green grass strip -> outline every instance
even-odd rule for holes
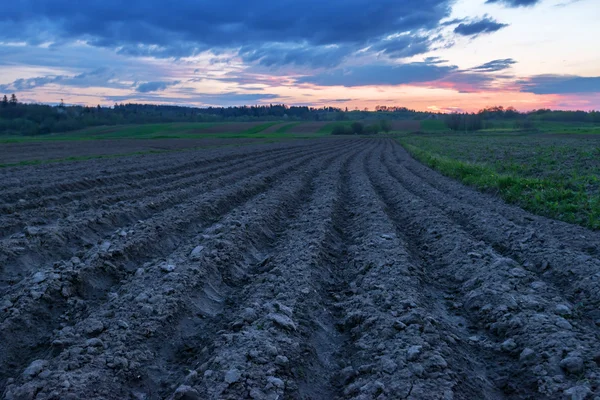
[[[349,126],[355,121],[338,121],[336,122],[332,122],[325,125],[319,129],[317,133],[320,134],[331,134],[335,126],[343,125],[348,126]]]
[[[278,134],[282,134],[286,133],[292,128],[301,124],[301,122],[297,122],[293,123],[287,124],[277,129],[275,133]]]
[[[465,162],[441,156],[400,140],[405,149],[417,160],[449,177],[453,178],[482,191],[497,194],[506,201],[517,205],[533,213],[594,229],[600,229],[600,198],[596,196],[590,196],[585,190],[585,184],[577,184],[567,181],[521,177],[514,174],[499,174],[493,169],[484,165]]]
[[[439,120],[424,120],[420,121],[420,126],[421,130],[426,131],[444,131],[448,130],[448,129],[443,121]]]
[[[243,134],[248,134],[250,135],[259,133],[271,127],[272,126],[279,124],[279,122],[270,122],[258,125],[257,125],[245,131],[241,132]]]

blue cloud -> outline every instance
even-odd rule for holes
[[[507,69],[518,62],[511,58],[506,59],[499,59],[488,62],[475,67],[471,68],[472,71],[481,72],[495,72]]]
[[[497,31],[508,26],[508,24],[500,23],[489,17],[485,17],[480,19],[469,22],[464,22],[459,24],[454,30],[455,33],[464,36],[476,36],[481,34],[492,33]]]
[[[3,3],[0,19],[0,38],[33,43],[82,40],[95,46],[115,49],[123,54],[159,57],[181,57],[194,54],[206,49],[233,48],[252,46],[262,62],[274,64],[286,59],[293,63],[305,63],[309,56],[305,50],[295,48],[279,59],[265,45],[280,43],[296,46],[320,46],[339,45],[344,48],[359,47],[395,33],[434,29],[450,12],[452,0],[350,0],[306,0],[301,2],[296,0],[259,0],[250,2],[237,0],[185,0],[167,3],[159,0],[134,0],[124,3],[119,0],[88,0],[80,7],[74,7],[72,2],[67,0],[28,0]],[[334,51],[332,56],[328,50],[329,64],[343,56]],[[243,53],[252,56],[252,50]],[[318,55],[326,48],[320,47]]]
[[[137,85],[136,91],[140,93],[146,93],[159,91],[163,91],[169,87],[180,83],[180,81],[173,81],[169,82],[165,81],[156,81],[152,82],[148,82]]]
[[[101,68],[92,71],[71,76],[65,75],[52,75],[23,79],[18,79],[9,84],[0,85],[0,90],[4,91],[9,90],[24,91],[51,84],[84,88],[97,87],[126,88],[127,86],[114,81],[115,73],[106,68]]]
[[[321,46],[297,45],[290,44],[275,43],[271,44],[266,44],[259,47],[253,46],[247,46],[243,47],[239,50],[239,54],[245,62],[254,62],[267,67],[275,67],[283,65],[289,65],[306,66],[315,68],[324,67],[331,67],[339,65],[347,55],[354,51],[352,47],[335,45]]]
[[[160,94],[152,93],[134,93],[130,95],[106,96],[105,98],[112,102],[140,102],[138,101],[148,102],[169,103],[182,105],[186,104],[196,106],[200,104],[207,106],[229,106],[249,104],[258,104],[268,102],[272,100],[280,98],[280,96],[273,94],[260,94],[248,93],[228,92],[219,94],[205,93],[196,93],[192,88],[182,88],[178,91],[188,94],[186,97],[171,97]]]
[[[496,3],[504,5],[508,7],[514,8],[519,7],[529,7],[535,5],[541,1],[542,0],[487,0],[486,3],[491,4]]]
[[[344,86],[348,87],[374,85],[394,85],[427,82],[438,80],[457,70],[457,66],[446,66],[435,64],[420,62],[422,63],[411,63],[395,65],[371,65],[351,67],[343,69],[337,69],[310,76],[303,77],[298,80],[299,83],[310,83],[325,86]]]
[[[489,90],[491,85],[497,78],[488,74],[467,72],[463,71],[458,72],[447,76],[428,86],[433,87],[440,87],[453,89],[461,93],[474,93]]]
[[[565,94],[600,93],[600,77],[586,77],[566,75],[537,75],[524,80],[517,82],[522,85],[521,91],[537,94]]]
[[[395,59],[407,58],[430,51],[432,44],[432,40],[427,37],[412,35],[402,35],[389,39],[380,41],[371,47],[371,50],[381,51],[389,57]]]

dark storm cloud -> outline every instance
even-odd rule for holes
[[[471,68],[472,71],[481,72],[495,72],[507,69],[508,68],[517,63],[516,61],[511,58],[505,59],[499,59],[491,61],[475,67]]]
[[[196,55],[202,51],[208,49],[204,46],[200,46],[192,43],[173,42],[175,43],[170,43],[166,46],[162,46],[138,44],[127,44],[117,47],[116,50],[117,54],[139,57],[170,58],[178,58]]]
[[[505,6],[514,8],[519,7],[528,7],[533,6],[540,2],[542,0],[487,0],[486,3],[491,4],[501,4]]]
[[[337,69],[310,76],[303,77],[297,81],[300,83],[310,83],[325,86],[344,86],[349,87],[375,85],[395,85],[416,83],[434,81],[440,79],[457,70],[456,66],[445,66],[427,63],[409,63],[397,65],[372,65],[351,67],[342,69]]]
[[[180,81],[174,81],[170,82],[164,81],[156,81],[152,82],[148,82],[137,85],[136,91],[140,93],[146,93],[159,91],[163,91],[169,87],[180,83]]]
[[[600,93],[600,77],[585,77],[565,75],[539,75],[517,82],[521,85],[521,91],[537,94],[566,94],[589,93]]]
[[[419,62],[400,64],[385,64],[358,66],[346,68],[340,68],[301,78],[296,82],[301,83],[309,83],[324,86],[340,86],[351,87],[375,85],[399,85],[404,84],[432,88],[456,90],[461,93],[473,93],[494,90],[494,86],[504,79],[509,79],[513,77],[487,73],[500,70],[502,66],[512,65],[515,61],[511,59],[494,60],[471,69],[460,69],[454,65],[447,65],[445,60],[434,57],[428,57],[425,62]]]
[[[247,62],[256,62],[262,66],[271,67],[275,67],[283,65],[289,65],[306,66],[315,68],[324,67],[331,67],[339,65],[344,58],[354,50],[346,46],[331,45],[327,46],[289,45],[279,43],[266,44],[259,47],[251,46],[246,46],[240,49],[239,53],[243,60]]]
[[[326,66],[338,61],[344,56],[340,52],[318,46],[339,45],[349,53],[362,44],[371,43],[398,32],[434,29],[450,12],[451,0],[333,0],[329,1],[313,0],[244,1],[240,0],[185,0],[173,2],[154,0],[132,0],[125,2],[118,0],[89,0],[77,7],[71,0],[22,0],[3,3],[0,15],[0,38],[37,43],[60,40],[84,40],[95,46],[116,49],[124,54],[160,57],[180,57],[194,54],[205,49],[246,47],[244,55],[272,65],[286,61],[309,65],[310,50],[295,47],[290,49],[282,56],[276,56],[276,48],[263,47],[274,42],[316,47],[316,57],[324,57]]]
[[[454,30],[455,33],[464,36],[476,36],[481,34],[492,33],[497,31],[508,26],[508,24],[500,23],[489,17],[485,17],[480,19],[469,22],[464,22],[459,24]]]

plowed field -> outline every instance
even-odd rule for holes
[[[157,152],[175,150],[190,149],[198,147],[211,147],[246,144],[259,141],[258,139],[246,138],[225,139],[209,138],[199,139],[131,139],[76,141],[48,141],[25,143],[5,143],[0,145],[0,165],[32,161],[63,160],[70,157],[91,157],[130,154],[138,152]]]
[[[600,236],[590,230],[532,215],[443,177],[413,160],[395,141],[387,139],[324,139],[307,141],[11,168],[0,169],[0,386],[6,399],[451,399],[585,399],[600,395]]]

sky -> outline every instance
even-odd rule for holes
[[[488,106],[511,106],[523,111],[542,108],[600,110],[600,0],[176,0],[80,0],[20,0],[4,2],[0,16],[0,94],[16,93],[19,101],[95,105],[134,102],[204,107],[282,103],[290,105],[331,106],[373,110],[378,105],[401,106],[422,111],[476,111]]]

